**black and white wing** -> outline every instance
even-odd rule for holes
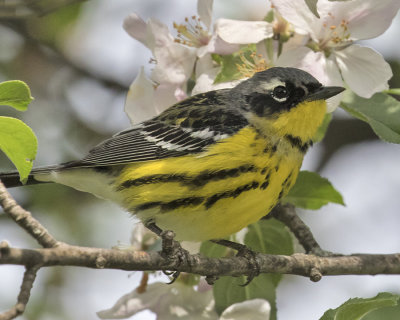
[[[137,125],[130,129],[121,132],[106,140],[91,150],[82,160],[66,164],[67,167],[87,167],[115,165],[134,162],[154,160],[202,152],[212,145],[236,132],[248,124],[247,120],[239,113],[227,107],[222,99],[218,99],[216,92],[208,92],[187,99],[173,106],[155,118]]]

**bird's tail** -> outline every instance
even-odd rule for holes
[[[14,171],[6,173],[0,173],[0,179],[1,181],[5,186],[7,188],[19,187],[25,185],[31,185],[36,184],[47,183],[51,181],[42,181],[35,179],[35,176],[39,174],[47,174],[55,170],[60,169],[60,166],[48,166],[46,167],[41,167],[33,169],[29,175],[27,181],[23,184],[20,180],[20,176],[18,171]]]

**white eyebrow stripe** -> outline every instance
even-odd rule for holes
[[[268,83],[264,82],[262,83],[256,88],[263,92],[270,91],[278,86],[282,86],[286,87],[286,84],[277,78],[275,78],[271,79]]]

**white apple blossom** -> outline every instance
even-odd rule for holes
[[[352,44],[357,40],[373,38],[383,33],[390,25],[400,6],[400,0],[361,0],[339,1],[319,0],[317,4],[318,11],[321,18],[318,18],[311,13],[304,0],[271,0],[275,8],[288,22],[292,23],[297,33],[306,34],[311,38],[306,47],[299,47],[293,50],[284,52],[277,61],[277,65],[299,67],[309,72],[315,76],[323,83],[327,85],[340,85],[344,82],[357,94],[363,97],[369,98],[375,93],[389,88],[387,82],[392,77],[392,72],[388,64],[379,53],[370,48]],[[336,105],[340,100],[340,95],[336,99]]]
[[[131,85],[126,100],[125,107],[125,111],[133,124],[152,118],[176,102],[186,98],[186,94],[184,90],[187,81],[192,74],[194,65],[196,60],[196,51],[192,48],[177,43],[164,24],[154,19],[149,19],[147,23],[142,20],[137,14],[133,13],[126,18],[123,25],[127,33],[150,49],[153,54],[156,63],[151,75],[151,79],[147,78],[142,68]]]
[[[152,79],[159,83],[169,83],[177,85],[183,85],[191,75],[196,57],[195,51],[191,48],[177,43],[174,38],[170,33],[167,26],[155,19],[149,19],[147,23],[142,20],[136,13],[134,13],[125,18],[123,26],[127,33],[137,40],[141,42],[152,51],[156,63],[152,73]]]
[[[269,302],[263,299],[251,299],[253,300],[248,300],[238,303],[232,305],[225,309],[218,320],[249,320],[247,319],[256,320],[268,320],[270,317],[271,308]]]
[[[197,54],[201,59],[206,53],[231,54],[239,49],[239,45],[244,44],[256,43],[273,36],[272,25],[264,21],[243,21],[227,19],[217,19],[212,32],[212,12],[213,0],[198,0],[197,5],[197,9],[199,17],[193,16],[185,20],[186,24],[179,24],[173,23],[178,32],[177,42],[197,48]]]
[[[149,119],[157,115],[167,108],[177,102],[187,97],[187,96],[181,87],[174,84],[166,82],[158,84],[146,77],[142,66],[137,76],[130,86],[126,99],[124,110],[133,125]]]
[[[139,312],[147,309],[152,311],[157,314],[157,320],[189,319],[206,320],[217,320],[218,316],[214,309],[213,290],[206,290],[198,291],[192,286],[179,281],[169,285],[165,283],[157,282],[150,284],[142,291],[136,289],[120,298],[112,308],[98,312],[97,315],[102,319],[122,319],[127,318]]]
[[[249,319],[260,320],[268,320],[270,315],[271,308],[269,302],[263,299],[257,299],[249,300],[233,304],[224,310],[219,317],[215,310],[212,287],[207,284],[205,280],[201,280],[197,289],[178,280],[172,284],[168,285],[165,283],[157,282],[138,288],[123,296],[109,309],[101,311],[97,313],[98,317],[102,319],[125,319],[144,310],[149,310],[155,313],[158,320],[172,320],[176,319],[189,320],[245,320]]]
[[[217,20],[214,27],[214,33],[210,32],[212,21],[212,0],[199,0],[197,9],[199,17],[186,18],[186,24],[174,24],[179,36],[175,39],[170,33],[167,26],[154,19],[150,19],[146,22],[134,13],[126,18],[123,25],[128,34],[148,47],[152,52],[156,63],[151,75],[151,80],[145,77],[142,70],[131,85],[126,101],[125,110],[132,123],[137,123],[155,116],[169,106],[187,97],[185,91],[187,81],[192,75],[194,69],[203,69],[206,73],[208,67],[211,69],[215,68],[210,57],[210,53],[229,54],[239,49],[239,45],[259,42],[273,35],[271,24],[264,21],[240,21],[225,19]],[[207,61],[206,65],[202,65],[203,61]],[[202,73],[196,73],[196,77]]]

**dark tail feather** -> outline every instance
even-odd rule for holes
[[[34,176],[38,174],[46,174],[52,171],[57,171],[65,169],[70,169],[82,167],[96,167],[87,163],[83,163],[80,161],[71,161],[58,165],[54,165],[39,167],[33,169],[28,177],[27,182],[24,184],[21,183],[19,173],[16,171],[5,173],[0,173],[0,179],[4,185],[8,188],[18,187],[26,185],[40,184],[45,183],[51,183],[49,182],[35,180]]]
[[[8,173],[0,173],[0,179],[3,184],[8,188],[23,186],[23,185],[20,180],[20,177],[18,172],[12,172]],[[28,185],[36,183],[34,182],[39,183],[34,180],[33,175],[29,175],[28,179],[25,185]]]
[[[28,177],[27,183],[23,184],[21,183],[19,174],[16,170],[15,172],[5,173],[0,173],[0,179],[1,181],[5,186],[7,188],[19,187],[25,185],[30,185],[44,183],[44,182],[39,181],[35,180],[33,175],[31,173]]]
[[[39,181],[34,178],[34,175],[42,173],[48,173],[52,171],[52,170],[56,170],[62,168],[61,166],[55,165],[53,166],[41,167],[33,169],[28,177],[28,178],[25,184],[21,184],[20,177],[18,171],[16,171],[5,173],[0,173],[0,179],[4,185],[8,188],[18,187],[26,185],[30,185],[37,184],[48,183],[43,181]]]

